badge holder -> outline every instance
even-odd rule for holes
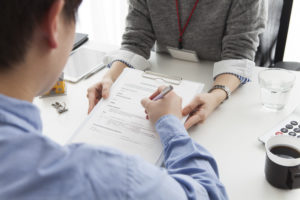
[[[167,48],[172,57],[183,60],[188,61],[195,62],[199,62],[198,56],[197,55],[195,51],[188,50],[175,48],[174,47],[170,47],[168,46]]]

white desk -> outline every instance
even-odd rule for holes
[[[277,123],[285,118],[293,109],[297,103],[300,96],[300,80],[300,74],[297,72],[297,83],[292,92],[292,97],[290,103],[283,111],[277,112],[272,112],[264,110],[260,104],[259,87],[257,81],[257,72],[262,68],[256,68],[253,78],[253,82],[247,84],[234,93],[229,100],[222,104],[204,123],[192,128],[189,132],[196,141],[204,146],[213,154],[217,161],[222,182],[225,184],[230,199],[237,200],[273,200],[278,199],[293,200],[300,199],[300,189],[291,191],[287,190],[280,190],[273,187],[265,180],[264,173],[264,164],[265,154],[263,145],[256,139],[262,134]],[[34,103],[40,107],[44,126],[44,134],[61,144],[65,144],[76,129],[87,115],[88,103],[86,96],[87,88],[101,79],[106,70],[104,70],[87,79],[75,84],[67,84],[68,92],[67,96],[47,98],[36,98]],[[181,61],[173,59],[166,55],[158,55],[153,53],[150,60],[153,66],[151,70],[162,73],[177,75],[189,80],[202,82],[206,84],[205,91],[212,85],[212,62],[207,62],[193,63]],[[66,102],[69,108],[68,112],[60,115],[50,106],[54,101]],[[96,44],[89,42],[86,46],[95,49],[109,51],[114,49],[114,47]]]

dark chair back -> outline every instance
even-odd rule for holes
[[[277,62],[282,62],[284,54],[285,47],[288,31],[293,2],[293,0],[268,0],[268,20],[266,28],[264,33],[260,35],[260,44],[257,51],[256,55],[255,62],[257,66],[270,67],[274,67]]]

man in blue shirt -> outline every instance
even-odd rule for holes
[[[41,199],[57,200],[76,199],[175,199],[228,199],[224,187],[219,180],[216,162],[210,154],[201,146],[192,140],[179,120],[182,116],[181,111],[181,100],[175,93],[171,92],[162,99],[155,102],[149,99],[143,99],[142,104],[145,108],[150,120],[154,123],[164,148],[165,163],[166,169],[156,167],[144,161],[140,158],[128,156],[116,150],[102,147],[94,147],[84,144],[74,144],[66,146],[61,146],[47,138],[42,136],[42,124],[38,108],[31,103],[36,95],[40,95],[49,90],[62,71],[72,47],[75,28],[75,14],[81,0],[0,0],[0,25],[1,29],[0,34],[0,164],[0,199],[26,199],[30,200]]]

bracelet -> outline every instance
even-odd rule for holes
[[[226,97],[225,100],[227,100],[231,94],[231,92],[229,88],[227,86],[223,85],[215,85],[207,92],[210,93],[214,90],[216,89],[220,89],[224,91],[226,93]]]

